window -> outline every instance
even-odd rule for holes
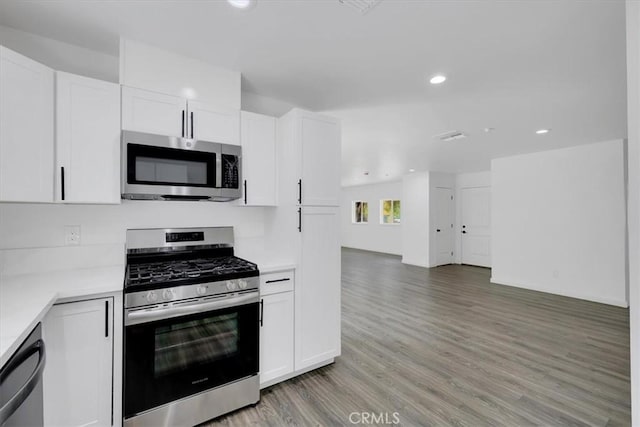
[[[352,218],[352,223],[368,223],[368,202],[358,201],[353,201]]]
[[[401,220],[401,204],[400,200],[381,200],[381,205],[380,224],[399,224]]]

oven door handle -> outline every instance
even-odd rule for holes
[[[177,305],[164,308],[147,310],[143,309],[127,311],[125,315],[125,326],[129,326],[139,324],[194,314],[246,304],[255,303],[259,302],[259,292],[251,292],[230,298],[223,298],[219,300],[208,301],[191,304]]]

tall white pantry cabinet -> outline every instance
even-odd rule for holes
[[[295,260],[297,266],[294,299],[295,318],[294,337],[294,370],[298,373],[330,363],[341,354],[340,307],[341,277],[341,264],[339,230],[339,211],[341,132],[339,120],[299,109],[294,109],[278,120],[278,140],[277,151],[279,203],[270,219],[271,242],[279,255]]]

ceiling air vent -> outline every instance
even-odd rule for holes
[[[450,131],[434,136],[434,140],[435,139],[446,142],[465,138],[468,136],[462,132],[458,131]]]
[[[337,0],[341,3],[349,6],[353,8],[359,12],[363,15],[367,13],[373,9],[376,5],[383,0]]]

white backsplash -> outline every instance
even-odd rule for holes
[[[127,228],[160,228],[230,226],[234,227],[236,254],[251,261],[271,259],[271,255],[265,256],[264,212],[266,208],[237,206],[237,202],[218,203],[203,202],[123,201],[121,205],[81,205],[0,203],[0,274],[4,275],[117,265],[124,264],[124,246]],[[65,246],[64,229],[66,225],[79,225],[81,231],[80,246]]]

